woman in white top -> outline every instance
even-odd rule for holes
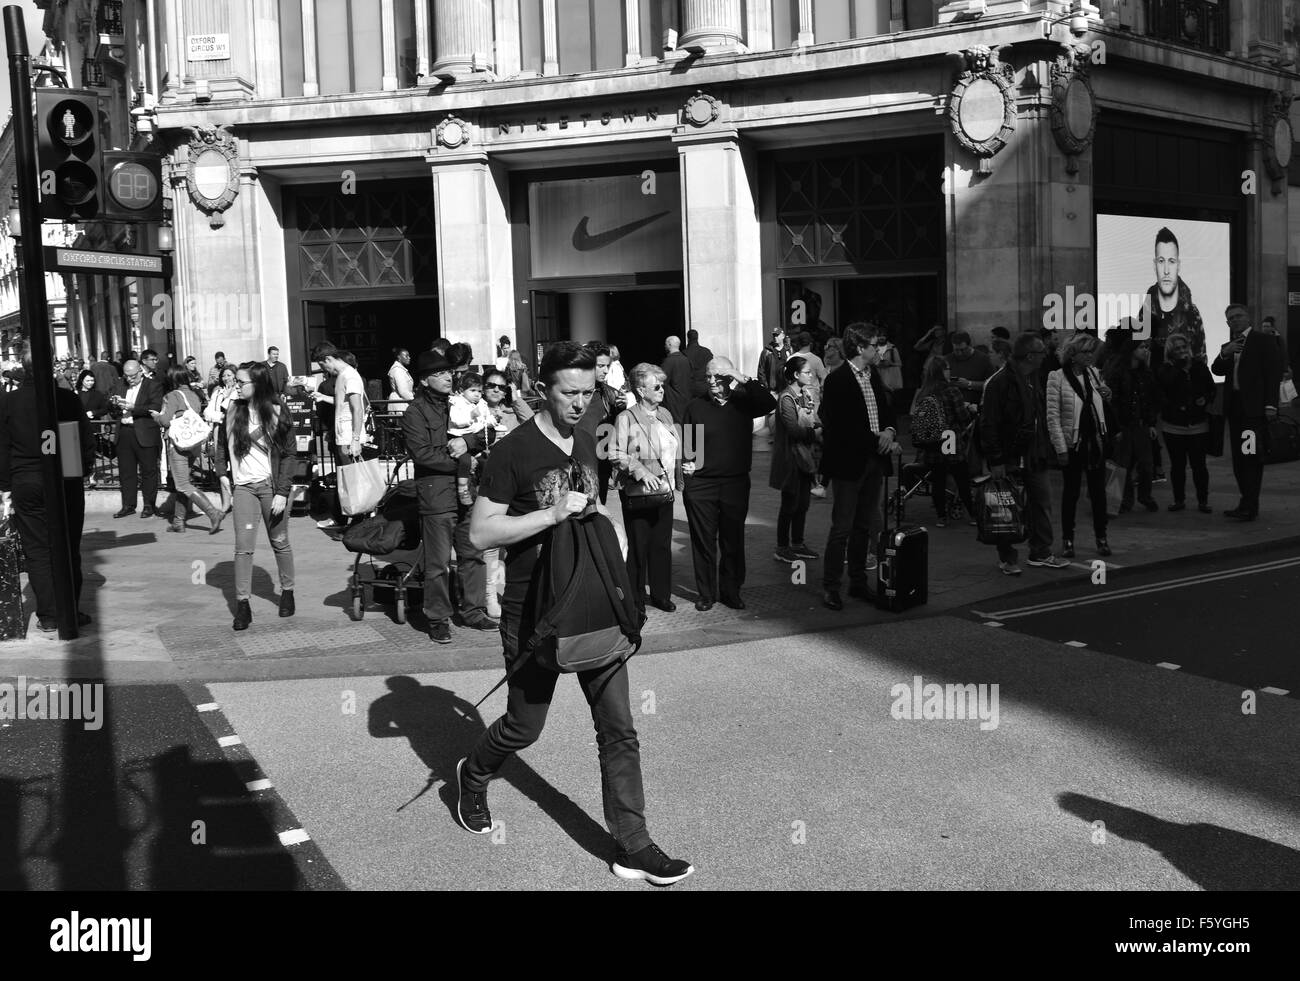
[[[642,363],[633,367],[629,380],[636,398],[636,405],[615,417],[615,438],[609,450],[621,491],[625,531],[628,543],[626,563],[638,611],[644,616],[648,586],[650,605],[670,614],[677,608],[671,599],[673,501],[646,504],[627,492],[630,484],[638,484],[651,491],[680,490],[683,485],[680,456],[680,441],[671,416],[662,406],[666,374],[657,365]]]
[[[1074,557],[1075,514],[1082,484],[1086,478],[1098,555],[1107,556],[1113,554],[1107,542],[1106,459],[1107,430],[1105,404],[1112,394],[1093,365],[1100,343],[1092,334],[1078,333],[1067,342],[1061,356],[1062,368],[1051,372],[1047,379],[1046,412],[1048,431],[1064,477],[1061,519],[1063,558]]]
[[[289,411],[275,392],[269,370],[260,363],[249,362],[240,366],[237,375],[240,393],[227,415],[226,425],[231,477],[234,488],[235,542],[235,583],[237,606],[233,627],[238,631],[247,629],[252,619],[251,610],[253,559],[259,521],[265,524],[274,552],[281,588],[279,615],[286,618],[295,614],[294,589],[294,559],[288,536],[288,502],[292,487],[295,445]]]
[[[227,363],[220,370],[218,383],[209,391],[209,401],[204,411],[204,418],[216,427],[216,437],[213,441],[213,461],[219,479],[223,514],[229,514],[233,507],[232,489],[228,473],[228,462],[225,441],[221,434],[227,411],[240,390],[236,380],[236,367]]]
[[[395,360],[388,373],[391,390],[388,412],[396,414],[403,413],[414,396],[414,382],[409,370],[411,359],[409,350],[402,348],[394,348]]]
[[[606,384],[620,392],[624,392],[627,388],[627,381],[624,368],[621,364],[619,350],[616,345],[609,345],[610,366],[606,379]]]
[[[151,415],[162,429],[166,446],[168,469],[175,489],[170,496],[172,515],[167,531],[181,533],[186,531],[185,520],[190,502],[208,517],[210,524],[209,534],[216,535],[219,531],[226,511],[214,507],[208,498],[192,484],[191,467],[201,443],[197,446],[182,450],[175,445],[167,431],[175,417],[186,411],[200,415],[203,410],[201,398],[191,387],[192,375],[184,366],[173,366],[167,370],[165,384],[166,390],[161,411],[152,411]]]

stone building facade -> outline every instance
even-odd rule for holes
[[[139,48],[136,94],[153,141],[170,155],[177,247],[173,300],[177,347],[184,353],[258,358],[273,343],[303,372],[311,344],[327,337],[356,352],[368,374],[383,374],[392,346],[424,349],[440,334],[470,342],[486,362],[503,334],[531,360],[546,340],[601,337],[620,344],[626,363],[659,358],[664,336],[695,326],[707,345],[752,371],[772,326],[876,320],[892,326],[902,348],[936,321],[986,337],[990,328],[1040,325],[1048,296],[1093,294],[1111,242],[1099,242],[1099,215],[1198,223],[1221,237],[1224,290],[1275,316],[1287,310],[1292,214],[1289,204],[1295,5],[1277,0],[956,0],[121,0],[127,19],[153,29]],[[77,8],[76,0],[46,0],[52,14]]]

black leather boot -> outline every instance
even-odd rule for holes
[[[235,631],[247,630],[252,621],[252,616],[249,601],[243,600],[238,602],[233,625]]]
[[[291,617],[295,614],[296,610],[293,590],[282,590],[279,606],[279,617],[284,618]]]

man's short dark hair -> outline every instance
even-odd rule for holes
[[[538,380],[544,385],[549,386],[555,383],[556,377],[560,371],[574,369],[595,371],[596,365],[596,356],[579,343],[571,341],[562,341],[553,344],[546,349],[539,367]]]
[[[218,351],[214,356],[214,362],[216,358],[217,359],[225,359],[226,356],[224,352]]]
[[[146,349],[140,356],[141,361],[145,360],[151,357],[155,358],[159,357],[158,353],[152,349]]]
[[[1155,246],[1157,247],[1162,244],[1173,244],[1180,253],[1180,246],[1176,235],[1167,226],[1161,228],[1157,233],[1155,241]]]
[[[969,345],[973,341],[970,335],[967,331],[961,330],[951,333],[950,340],[954,346],[961,344]]]
[[[810,347],[813,341],[812,335],[806,331],[801,331],[795,338],[793,343],[796,350],[806,347]]]
[[[339,351],[337,347],[331,343],[327,342],[320,342],[311,349],[310,360],[323,365],[324,361],[329,358],[339,356]]]
[[[1044,344],[1044,339],[1037,332],[1028,331],[1017,334],[1012,345],[1012,359],[1018,361],[1026,360],[1037,344]]]
[[[688,345],[698,344],[699,340],[699,331],[693,328],[687,331],[687,341]]]
[[[470,345],[458,342],[450,345],[446,353],[447,358],[452,363],[454,370],[459,370],[469,365],[472,359],[472,350]]]
[[[872,338],[866,324],[857,324],[846,327],[843,337],[845,358],[851,360],[867,349],[872,346]]]
[[[585,342],[584,346],[596,357],[605,356],[610,356],[610,350],[609,345],[604,342],[597,340]]]
[[[1003,326],[996,326],[992,328],[991,333],[992,337],[1000,338],[1009,342],[1011,338],[1010,330]]]
[[[267,350],[268,356],[272,352],[280,353],[279,352],[280,349],[276,346],[270,346]]]

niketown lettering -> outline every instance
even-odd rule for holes
[[[572,237],[572,244],[577,251],[584,252],[595,251],[606,247],[650,224],[663,218],[672,212],[664,211],[652,216],[638,220],[611,230],[593,235],[589,233],[589,216],[584,216],[576,227]]]

